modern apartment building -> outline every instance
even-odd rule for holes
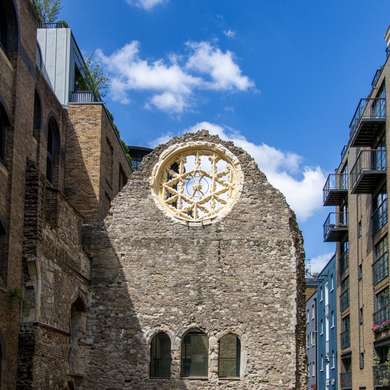
[[[336,258],[334,255],[318,276],[317,299],[317,388],[325,390],[337,390],[337,367],[336,363],[337,357],[337,333],[336,314],[337,308],[336,285]]]
[[[317,289],[316,291],[317,283],[317,278],[306,278],[306,345],[307,367],[307,390],[317,390]]]
[[[339,389],[388,389],[390,382],[390,329],[389,271],[388,254],[388,212],[389,170],[388,153],[390,124],[387,119],[390,113],[388,104],[390,89],[390,29],[385,36],[387,44],[385,63],[375,72],[368,95],[360,100],[349,126],[349,139],[341,154],[341,161],[334,173],[330,174],[324,188],[324,205],[335,207],[324,223],[324,241],[336,243],[337,299],[338,359]]]

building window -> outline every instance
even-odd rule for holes
[[[171,342],[169,337],[166,333],[160,332],[154,336],[151,342],[151,349],[150,351],[151,355],[150,360],[150,378],[169,378],[171,374]]]
[[[58,185],[58,177],[60,146],[60,138],[58,126],[56,121],[54,118],[50,118],[48,126],[47,152],[47,165],[46,170],[47,178],[50,183],[54,185]]]
[[[307,343],[307,348],[310,348],[310,333],[308,333],[307,336],[307,342],[306,345]]]
[[[227,334],[220,339],[219,344],[219,369],[218,371],[219,377],[240,377],[240,368],[241,346],[239,337],[233,334]]]
[[[208,339],[205,333],[197,329],[193,329],[187,333],[184,337],[181,348],[181,375],[184,377],[208,377]]]
[[[334,369],[335,369],[335,360],[336,360],[335,356],[335,352],[333,350],[332,352],[332,361],[331,368]]]
[[[362,325],[363,325],[363,310],[362,306],[359,310],[359,324]]]
[[[324,301],[323,300],[323,289],[321,286],[320,291],[320,302]]]
[[[372,222],[373,230],[373,234],[377,233],[381,229],[387,224],[388,217],[387,214],[387,196],[386,183],[372,199],[373,201],[372,209],[373,207]]]
[[[320,366],[320,371],[324,371],[324,359],[322,354],[321,353]]]
[[[309,324],[310,318],[310,314],[308,309],[306,314],[307,324]]]
[[[335,326],[335,318],[334,311],[331,311],[331,328],[334,328]]]
[[[315,333],[313,330],[311,333],[311,345],[314,346],[316,345],[316,340]]]
[[[347,317],[343,318],[341,324],[342,331],[341,332],[341,348],[344,349],[349,348],[350,346],[350,319],[348,315]]]
[[[360,369],[364,369],[364,354],[362,351],[359,355],[359,365]]]
[[[12,0],[2,0],[0,3],[0,47],[8,56],[13,53],[17,53],[18,41],[18,32],[16,14],[14,9]]]
[[[362,280],[363,274],[362,264],[359,264],[358,267],[358,280]]]
[[[331,282],[330,291],[333,291],[334,289],[334,278],[332,273],[331,276]]]
[[[358,238],[361,238],[362,236],[362,224],[360,220],[358,223]]]
[[[316,375],[316,367],[314,361],[312,364],[312,377],[315,377]]]
[[[374,252],[373,275],[373,281],[375,285],[385,279],[389,275],[388,252],[388,240],[386,235],[384,238],[375,245]]]
[[[324,331],[324,324],[322,319],[321,318],[320,325],[320,335],[323,335]]]
[[[35,139],[38,139],[41,128],[42,118],[42,112],[41,101],[37,91],[35,91],[34,100],[34,107],[33,128],[33,135]]]
[[[313,303],[312,307],[311,312],[312,310],[312,314],[311,319],[314,320],[315,318],[315,307]]]
[[[375,296],[374,309],[375,310],[374,317],[374,323],[377,325],[382,323],[385,321],[390,320],[389,315],[390,310],[389,309],[389,288],[387,287]]]

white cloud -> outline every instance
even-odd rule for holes
[[[150,93],[146,107],[154,107],[160,110],[173,113],[180,113],[191,106],[195,90],[237,90],[244,91],[255,85],[248,77],[243,75],[240,68],[234,61],[233,55],[230,51],[224,52],[207,42],[193,43],[187,45],[190,49],[186,56],[170,53],[166,59],[161,58],[153,61],[141,58],[139,41],[132,41],[110,55],[106,55],[99,48],[96,52],[97,59],[104,65],[111,77],[110,94],[113,100],[126,104],[129,100],[128,95],[130,91],[145,91]]]
[[[311,274],[318,273],[320,273],[329,261],[333,256],[335,252],[331,252],[312,258],[310,261],[310,270]]]
[[[127,2],[129,5],[144,9],[144,10],[148,11],[153,9],[155,7],[166,2],[166,0],[127,0]]]
[[[194,132],[204,129],[209,130],[210,133],[218,135],[221,139],[234,142],[238,146],[242,148],[250,154],[255,160],[260,168],[266,175],[270,183],[284,194],[288,203],[296,213],[299,219],[303,221],[312,216],[316,210],[322,207],[322,189],[325,181],[325,177],[320,167],[314,167],[302,166],[302,157],[294,153],[282,151],[272,146],[264,144],[256,144],[247,140],[244,136],[239,133],[223,127],[219,125],[206,122],[201,122],[182,132]],[[168,140],[172,134],[168,134],[161,137],[151,143],[151,146],[155,146]]]
[[[193,53],[187,61],[186,68],[206,75],[210,77],[211,81],[209,84],[211,89],[223,90],[234,89],[245,91],[254,86],[253,82],[248,77],[243,75],[239,67],[234,61],[233,55],[230,51],[222,52],[220,49],[213,46],[208,42],[190,42],[186,44],[193,50]]]
[[[227,30],[225,30],[223,31],[224,35],[230,39],[231,39],[235,38],[236,34],[236,32],[229,29]]]

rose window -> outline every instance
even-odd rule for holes
[[[210,223],[228,213],[238,197],[241,189],[242,181],[242,172],[237,158],[222,146],[205,142],[192,142],[188,144],[175,145],[162,153],[159,163],[155,167],[153,177],[153,194],[160,208],[168,212],[170,216],[184,223]]]

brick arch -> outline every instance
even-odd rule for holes
[[[19,43],[19,22],[15,4],[14,0],[2,0],[0,3],[0,41],[2,48],[10,59],[14,60],[18,51]]]

